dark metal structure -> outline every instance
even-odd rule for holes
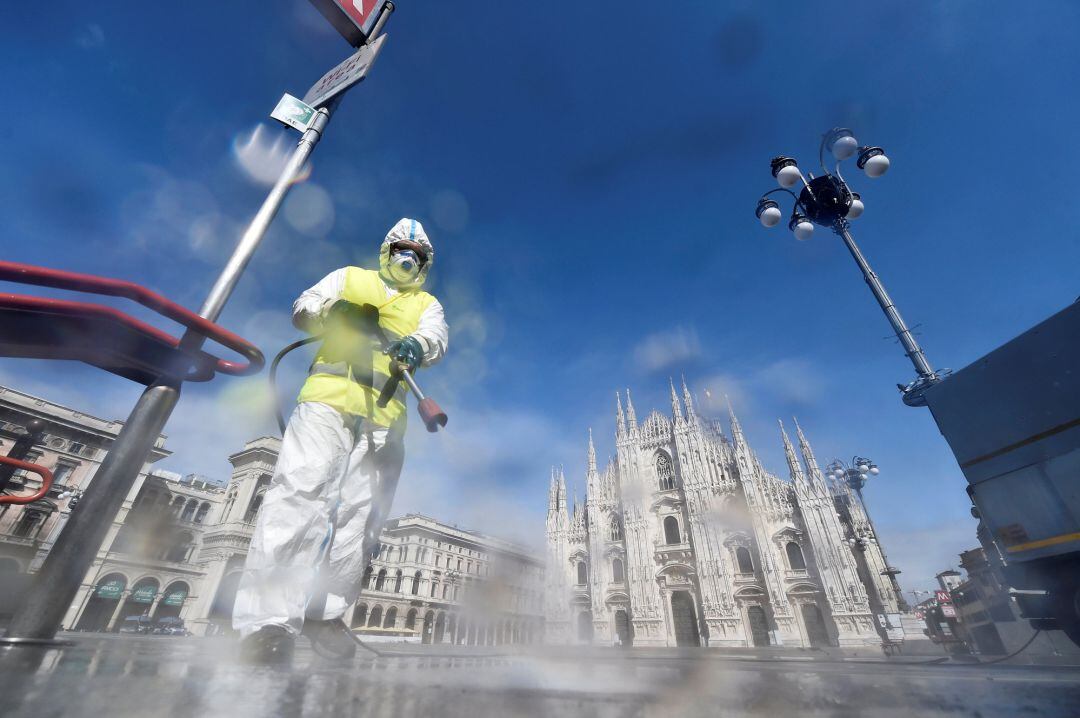
[[[840,173],[840,162],[857,155],[857,166],[872,178],[880,177],[889,168],[889,161],[881,147],[860,146],[848,128],[834,128],[824,135],[819,146],[819,159],[823,176],[806,178],[798,167],[795,159],[787,156],[778,156],[771,161],[771,173],[781,186],[766,193],[758,202],[756,213],[763,226],[772,227],[779,223],[782,216],[779,205],[771,196],[778,193],[788,193],[793,199],[793,209],[788,225],[799,240],[811,237],[815,224],[830,229],[840,237],[859,267],[867,284],[883,311],[916,371],[916,380],[899,386],[905,403],[911,406],[925,406],[923,392],[942,377],[933,369],[882,283],[861,252],[850,230],[850,221],[861,216],[864,208],[861,196],[852,190]],[[827,169],[824,158],[826,149],[837,159],[833,172]],[[797,195],[793,189],[801,184],[802,188]]]

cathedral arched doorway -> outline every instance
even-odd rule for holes
[[[826,625],[821,610],[816,604],[808,603],[801,604],[801,613],[805,630],[811,647],[823,647],[827,646],[831,643]]]
[[[634,644],[627,611],[620,609],[615,612],[615,632],[621,647],[630,647]]]
[[[700,647],[700,636],[693,598],[688,591],[674,591],[671,598],[672,619],[677,647]]]
[[[577,634],[578,640],[584,643],[588,643],[592,641],[593,635],[592,614],[588,611],[582,611],[577,618]]]
[[[769,645],[769,639],[768,622],[764,609],[758,605],[752,605],[747,608],[747,617],[749,626],[751,633],[752,645],[757,647]]]

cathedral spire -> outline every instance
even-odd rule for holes
[[[685,376],[681,376],[682,391],[684,404],[686,405],[687,418],[691,419],[695,416],[695,412],[693,404],[692,396],[688,388],[685,380]]]
[[[568,497],[564,471],[560,466],[558,474],[558,500],[559,510],[564,514],[566,514],[568,509],[567,505]]]
[[[785,455],[789,468],[790,475],[792,480],[797,486],[805,484],[806,478],[802,471],[802,467],[795,453],[794,448],[785,430],[782,420],[778,420],[779,425],[785,451]]]
[[[810,479],[813,483],[818,484],[822,490],[826,490],[826,485],[812,449],[797,420],[793,417],[796,429],[803,461],[805,462]]]
[[[558,504],[558,488],[556,471],[553,465],[550,472],[549,491],[549,499],[548,514],[550,515],[556,512]]]
[[[629,431],[635,431],[637,428],[637,422],[635,410],[632,402],[630,389],[626,388],[627,398],[627,418]]]
[[[625,417],[621,400],[621,395],[617,390],[616,394],[617,404],[617,413],[616,417],[617,423],[617,434],[620,438],[625,435],[626,431]]]
[[[669,381],[673,420],[677,423],[682,422],[683,418],[682,409],[674,387],[673,381],[669,376]]]
[[[725,400],[727,404],[729,415],[733,440],[736,445],[743,443],[744,439],[741,425],[735,414],[729,397],[725,394]]]
[[[591,479],[597,475],[597,462],[591,427],[588,429],[588,465],[587,469],[590,482],[591,484]]]

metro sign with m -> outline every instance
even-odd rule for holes
[[[387,4],[387,0],[309,0],[320,12],[351,45],[358,47],[365,43],[378,19],[383,7]]]

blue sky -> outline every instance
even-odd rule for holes
[[[1079,156],[1075,134],[1078,7],[1066,2],[781,3],[777,2],[582,3],[566,14],[546,3],[469,4],[403,0],[388,27],[388,43],[369,80],[348,96],[315,154],[310,179],[295,189],[221,320],[272,353],[295,336],[286,315],[293,297],[337,265],[371,260],[384,231],[403,215],[426,224],[439,252],[431,286],[447,307],[453,333],[450,358],[423,379],[452,416],[449,431],[434,438],[414,429],[396,511],[413,510],[535,542],[541,531],[549,465],[562,463],[573,478],[583,473],[586,429],[593,426],[601,456],[613,452],[614,390],[630,386],[639,412],[667,406],[667,377],[684,374],[694,390],[730,393],[754,446],[774,473],[785,473],[775,419],[797,415],[822,459],[867,454],[883,467],[866,495],[905,587],[922,586],[976,542],[961,475],[927,411],[905,408],[894,387],[912,373],[839,240],[820,229],[808,243],[758,225],[752,212],[759,194],[774,187],[767,161],[782,152],[813,169],[819,134],[835,124],[853,127],[861,141],[884,146],[894,162],[888,176],[874,182],[848,170],[868,209],[854,232],[937,366],[960,367],[1075,299],[1079,248],[1070,185]],[[260,3],[187,2],[135,11],[130,3],[7,5],[0,10],[0,69],[9,108],[0,179],[0,217],[9,259],[134,278],[196,309],[267,188],[260,180],[291,136],[266,118],[283,91],[299,95],[349,49],[305,0],[274,0]],[[227,455],[250,437],[273,432],[262,378],[190,386],[166,431],[174,454],[165,467],[227,477]],[[2,360],[0,381],[95,414],[123,418],[140,389],[85,367]],[[283,378],[292,394],[304,360],[296,357]]]

